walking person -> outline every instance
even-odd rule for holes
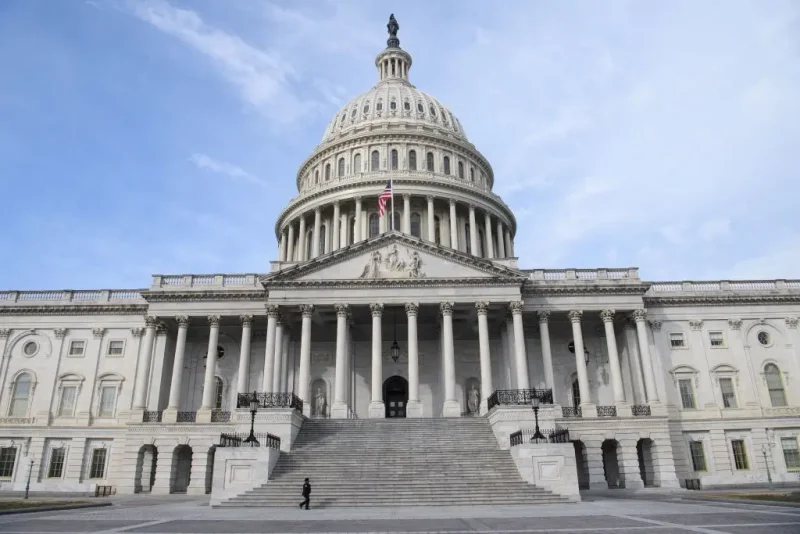
[[[301,510],[305,505],[305,509],[308,510],[310,501],[311,486],[309,482],[309,478],[305,478],[304,483],[302,489],[302,496],[304,497],[304,501],[299,504]]]

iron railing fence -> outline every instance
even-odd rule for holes
[[[533,398],[538,398],[541,404],[553,404],[553,396],[552,389],[530,388],[532,389],[502,390],[496,390],[488,397],[487,404],[489,410],[498,405],[530,405]]]
[[[274,435],[267,433],[254,433],[257,442],[246,442],[250,433],[221,433],[219,447],[267,447],[280,450],[281,439]]]
[[[534,443],[538,444],[549,443],[570,443],[568,428],[557,427],[556,429],[540,429],[540,433],[545,437],[534,439],[535,429],[530,428],[522,429],[509,435],[509,438],[511,447],[525,443]]]
[[[192,423],[196,422],[197,412],[193,411],[177,411],[177,416],[176,423]]]
[[[240,393],[237,397],[237,408],[249,408],[254,395],[256,397],[258,408],[294,408],[302,413],[303,409],[303,402],[298,396],[293,393],[264,393],[254,392],[252,393]]]
[[[562,418],[578,418],[582,417],[582,411],[580,407],[572,407],[566,406],[562,408]]]
[[[610,405],[598,405],[597,410],[598,417],[617,417],[617,410],[616,406]]]
[[[632,416],[651,416],[651,407],[648,405],[631,405]]]
[[[229,422],[231,418],[231,411],[216,410],[211,411],[211,423],[218,422]]]
[[[158,423],[162,422],[162,418],[163,412],[161,411],[145,411],[143,417],[143,422],[152,423]]]

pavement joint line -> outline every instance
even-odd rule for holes
[[[688,525],[682,525],[675,523],[646,518],[646,516],[633,516],[622,514],[614,514],[614,517],[623,518],[635,521],[640,521],[650,523],[664,527],[673,528],[708,534],[727,534],[721,531],[708,529],[702,526]]]
[[[151,526],[166,523],[175,520],[171,519],[162,519],[160,520],[146,521],[135,525],[131,525],[124,527],[119,527],[101,531],[98,531],[92,534],[111,534],[119,532],[125,532],[132,529]],[[92,519],[88,519],[88,521],[92,521]]]

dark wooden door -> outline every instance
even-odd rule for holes
[[[408,400],[408,383],[403,377],[395,376],[388,379],[384,384],[384,392],[385,414],[386,418],[406,418],[406,407]]]

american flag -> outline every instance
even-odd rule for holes
[[[393,193],[392,183],[390,179],[385,188],[378,198],[378,202],[379,216],[382,217],[386,214],[386,204],[387,200],[391,200]]]

